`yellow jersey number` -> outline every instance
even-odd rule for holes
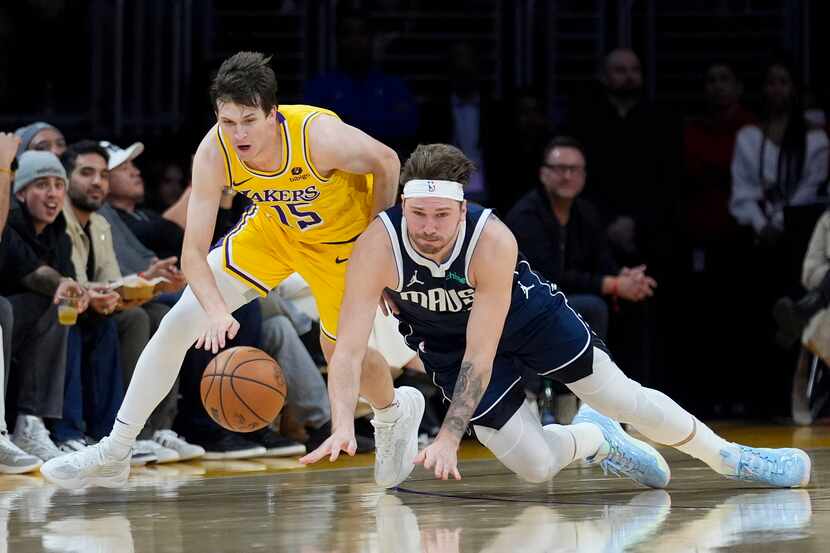
[[[304,209],[312,204],[308,202],[299,202],[286,204],[291,216],[299,230],[304,231],[312,227],[322,224],[323,220],[317,212]],[[276,211],[282,224],[290,227],[289,217],[282,205],[274,205],[272,206]]]

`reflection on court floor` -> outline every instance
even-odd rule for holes
[[[332,466],[321,465],[309,471],[290,459],[211,462],[151,466],[135,471],[127,488],[120,490],[91,489],[72,493],[55,489],[36,476],[0,476],[0,553],[57,552],[234,552],[253,551],[451,553],[480,552],[700,552],[719,551],[785,552],[827,551],[830,540],[830,493],[824,486],[830,471],[830,450],[822,447],[809,450],[814,462],[813,484],[807,490],[772,490],[725,479],[688,457],[665,451],[674,473],[669,490],[646,490],[625,480],[604,476],[601,470],[575,465],[563,471],[553,482],[535,486],[519,480],[480,448],[467,443],[462,453],[463,481],[439,482],[420,470],[397,491],[385,492],[372,485],[371,456],[360,456]],[[823,427],[788,433],[778,427],[761,430],[762,439],[808,447],[827,439]],[[745,426],[736,426],[732,433],[749,432]]]

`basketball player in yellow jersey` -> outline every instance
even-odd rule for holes
[[[334,349],[339,311],[345,286],[345,271],[355,240],[376,214],[395,204],[400,167],[396,152],[342,121],[331,111],[309,106],[277,106],[277,81],[265,55],[241,51],[222,64],[209,90],[218,121],[201,142],[194,157],[193,182],[181,261],[189,286],[165,318],[141,356],[110,436],[95,445],[61,458],[41,469],[45,477],[60,486],[74,488],[90,485],[120,486],[129,474],[129,451],[151,412],[172,387],[188,347],[194,344],[216,353],[240,328],[230,313],[259,295],[264,295],[293,272],[299,272],[310,285],[321,315],[321,343],[328,358]],[[423,397],[412,388],[393,391],[389,367],[378,353],[370,350],[364,361],[360,392],[376,410],[378,421],[396,420],[403,414],[418,427],[423,409]],[[247,195],[254,203],[217,249],[208,253],[221,195],[228,188]],[[378,447],[391,447],[387,429],[391,425],[375,424]],[[377,465],[376,473],[398,468]],[[350,454],[357,448],[352,434]]]

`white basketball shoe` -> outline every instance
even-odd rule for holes
[[[400,484],[410,475],[414,468],[414,459],[418,453],[418,431],[425,407],[425,401],[421,392],[412,387],[403,386],[395,389],[395,397],[399,404],[401,415],[395,422],[391,423],[384,422],[373,419],[371,423],[375,429],[374,435],[376,448],[374,474],[376,484],[384,488],[392,488]]]
[[[98,443],[78,451],[49,460],[40,468],[40,472],[46,480],[62,488],[69,489],[75,489],[92,486],[97,486],[113,488],[123,486],[127,481],[130,470],[130,454],[122,459],[113,458],[106,453],[104,447],[109,438],[105,438]]]

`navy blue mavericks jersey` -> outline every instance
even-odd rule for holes
[[[398,272],[398,287],[387,291],[397,304],[400,312],[397,316],[400,322],[399,328],[409,347],[424,354],[451,355],[456,358],[465,350],[467,326],[476,291],[469,283],[468,273],[470,262],[480,236],[492,210],[468,203],[466,220],[462,221],[455,245],[448,259],[440,265],[418,253],[410,242],[406,229],[404,216],[400,205],[379,214],[391,239]],[[565,296],[552,284],[539,277],[520,254],[516,265],[513,282],[512,299],[499,347],[500,352],[516,343],[536,321],[566,307]],[[504,262],[494,258],[493,264]]]

